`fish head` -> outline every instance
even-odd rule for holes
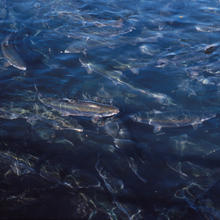
[[[118,108],[114,106],[102,106],[101,108],[101,112],[100,112],[103,116],[104,117],[109,117],[115,115],[116,115],[120,112]]]
[[[25,71],[27,70],[27,67],[23,65],[19,66],[15,66],[19,69]]]

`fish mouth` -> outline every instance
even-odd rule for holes
[[[112,116],[117,114],[121,111],[117,108],[113,109],[107,113],[107,116]]]

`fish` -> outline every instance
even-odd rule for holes
[[[11,152],[7,151],[8,152],[2,151],[0,151],[0,155],[1,167],[3,167],[3,170],[1,170],[1,172],[8,167],[9,169],[4,175],[5,177],[10,174],[14,174],[18,176],[20,176],[28,174],[34,174],[36,173],[35,170],[32,165],[31,161],[32,159],[35,160],[37,159],[34,156],[30,155],[25,155],[27,156],[26,159],[23,158]],[[29,160],[30,158],[31,160]]]
[[[12,120],[20,118],[25,118],[29,113],[29,111],[25,109],[21,108],[12,107],[8,107],[4,106],[6,107],[0,107],[0,119],[7,119]]]
[[[100,157],[98,154],[98,158],[97,161],[95,165],[95,168],[99,176],[103,181],[105,186],[109,193],[114,194],[121,192],[124,190],[124,182],[120,179],[116,178],[109,173],[111,172],[106,171],[103,166],[102,167],[100,161]]]
[[[75,123],[70,123],[70,122],[62,118],[52,114],[50,115],[46,113],[47,114],[41,113],[43,114],[34,114],[29,116],[23,117],[27,122],[28,123],[32,126],[34,126],[37,121],[41,121],[51,126],[55,130],[72,130],[78,132],[83,132],[83,128],[78,123],[74,122]]]
[[[87,40],[78,40],[78,41],[76,40],[64,50],[64,53],[80,53],[85,52],[87,48],[86,49],[87,45]]]
[[[148,89],[143,89],[136,87],[120,78],[122,74],[121,71],[110,71],[106,70],[100,66],[90,63],[89,64],[89,68],[93,67],[91,70],[110,80],[116,84],[119,84],[124,86],[128,88],[133,91],[146,96],[147,97],[155,100],[159,103],[163,105],[176,105],[173,99],[167,95],[162,93],[157,92],[153,92]],[[87,67],[88,69],[88,66]],[[90,72],[91,74],[91,71]]]
[[[9,119],[7,120],[23,119],[32,126],[33,126],[39,121],[43,122],[47,124],[56,130],[72,130],[78,132],[83,132],[83,129],[81,125],[80,125],[75,121],[71,120],[67,120],[62,117],[59,116],[50,111],[46,111],[45,109],[41,109],[36,105],[32,107],[34,108],[32,109],[28,109],[17,107],[0,107],[0,119]]]
[[[1,50],[4,57],[7,61],[7,63],[20,70],[24,70],[23,71],[27,70],[26,64],[25,63],[15,49],[13,45],[10,41],[11,37],[11,34],[5,38],[1,44]]]
[[[206,121],[215,117],[217,117],[215,113],[200,112],[186,111],[172,111],[160,112],[156,111],[158,112],[141,112],[131,115],[130,116],[130,117],[133,121],[141,123],[150,125],[154,127],[154,133],[160,132],[159,131],[163,128],[173,128],[180,127],[193,126],[193,128],[196,128],[205,121]]]
[[[41,117],[42,121],[46,121],[48,124],[52,125],[55,130],[73,130],[77,132],[83,132],[83,130],[82,126],[77,123],[76,121],[71,121],[63,119],[65,118],[59,117],[55,115],[51,112],[45,112],[41,114]]]
[[[77,100],[79,101],[68,99],[62,99],[48,98],[42,97],[39,94],[38,98],[41,103],[48,107],[49,107],[58,112],[63,116],[80,116],[100,118],[105,117],[109,117],[115,115],[119,113],[119,109],[117,107],[105,104],[89,101]]]
[[[204,52],[206,54],[211,54],[212,53],[217,49],[218,45],[216,44],[211,44],[213,45],[209,45],[205,47]]]
[[[194,27],[196,28],[195,29],[199,32],[219,32],[220,31],[220,27],[209,26],[205,25],[198,25]]]
[[[138,179],[144,183],[148,182],[147,181],[147,179],[141,176],[138,171],[138,167],[136,162],[135,162],[134,158],[130,157],[128,160],[128,164],[133,173],[137,176]]]

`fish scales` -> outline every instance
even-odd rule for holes
[[[57,111],[61,114],[65,116],[69,116],[70,115],[75,116],[79,116],[94,117],[92,116],[99,117],[109,117],[115,115],[119,113],[119,109],[116,107],[110,105],[89,101],[85,101],[79,100],[81,101],[77,101],[67,100],[69,101],[64,100],[60,100],[49,98],[39,98],[40,101],[45,105]]]
[[[148,124],[154,127],[154,132],[156,132],[160,131],[163,127],[166,128],[172,128],[179,127],[192,126],[195,128],[200,124],[204,123],[203,122],[215,117],[217,117],[215,113],[196,112],[184,111],[171,111],[166,112],[159,112],[155,113],[149,112],[140,112],[130,116],[133,121],[145,124]]]

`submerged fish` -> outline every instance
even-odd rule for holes
[[[38,122],[43,122],[47,124],[56,130],[72,130],[78,132],[83,132],[83,130],[82,126],[78,124],[76,120],[66,120],[65,118],[58,116],[60,115],[55,114],[51,111],[46,111],[46,109],[44,108],[40,108],[36,104],[32,107],[34,108],[26,109],[22,107],[11,107],[7,106],[3,107],[0,107],[0,119],[6,119],[10,120],[19,119],[25,119],[27,123],[28,123],[32,126],[33,126]]]
[[[87,73],[92,73],[90,72],[94,71],[107,78],[113,82],[124,86],[134,91],[135,92],[139,92],[137,93],[142,94],[149,98],[156,100],[159,103],[163,105],[176,105],[173,100],[172,98],[165,94],[156,92],[153,92],[148,89],[143,89],[136,87],[120,78],[122,74],[121,71],[110,71],[106,70],[100,66],[93,64],[92,63],[87,63],[87,66],[83,66],[88,69],[88,64],[89,64],[90,70],[91,71]]]
[[[194,27],[196,28],[195,29],[199,32],[219,32],[220,31],[220,27],[211,26],[203,25],[198,25]]]
[[[35,162],[36,158],[34,156],[30,155],[26,155],[26,159],[23,158],[11,152],[8,152],[0,151],[0,155],[1,167],[3,167],[3,170],[2,168],[1,172],[6,168],[8,167],[10,169],[4,174],[5,178],[8,174],[14,174],[18,176],[29,174],[34,174],[35,172],[35,171],[31,163],[32,158]],[[30,158],[31,160],[29,160]]]
[[[1,44],[1,48],[3,55],[9,64],[13,66],[18,69],[23,70],[25,71],[27,68],[24,62],[13,46],[11,42],[10,41],[11,35],[10,33]]]
[[[119,113],[119,109],[116,107],[110,105],[98,103],[91,101],[85,101],[79,100],[81,101],[76,101],[68,99],[60,99],[62,100],[51,98],[43,98],[40,96],[38,97],[40,101],[40,102],[49,107],[55,110],[64,116],[70,116],[68,115],[76,116],[97,117],[109,117],[115,115]]]
[[[166,128],[173,128],[178,127],[193,126],[194,128],[198,127],[198,125],[203,123],[203,122],[212,118],[216,117],[216,114],[212,113],[191,112],[189,111],[169,111],[165,112],[153,112],[155,113],[149,112],[141,112],[130,116],[133,121],[146,124],[152,125],[154,128],[154,132],[159,132],[163,127]]]
[[[0,118],[3,119],[7,119],[12,120],[20,118],[25,118],[30,113],[29,110],[21,108],[11,107],[0,107]]]
[[[46,121],[48,124],[52,125],[55,130],[73,130],[79,132],[83,132],[83,130],[82,126],[77,123],[77,121],[70,120],[66,120],[62,117],[57,117],[59,116],[55,115],[51,112],[45,112],[41,114],[41,116],[42,120]]]

